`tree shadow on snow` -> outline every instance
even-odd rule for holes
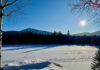
[[[35,44],[31,45],[4,45],[4,47],[11,47],[13,48],[2,49],[2,51],[9,51],[13,50],[11,51],[23,49],[33,48],[37,48],[38,49],[30,50],[22,53],[24,53],[34,51],[36,51],[49,48],[61,46],[60,44],[38,44],[34,45]]]
[[[42,69],[46,67],[49,67],[47,66],[51,64],[51,63],[47,61],[45,62],[37,63],[33,64],[29,64],[18,66],[7,66],[7,65],[3,67],[3,70],[29,70]]]
[[[25,51],[21,53],[26,53],[34,51],[40,51],[38,50],[48,49],[45,47],[43,48],[37,49]]]

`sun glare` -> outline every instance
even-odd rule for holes
[[[87,24],[86,20],[81,20],[79,24],[80,24],[81,27],[85,27]]]

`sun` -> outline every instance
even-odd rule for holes
[[[80,24],[81,27],[85,27],[87,25],[87,21],[85,20],[81,20],[79,24]]]

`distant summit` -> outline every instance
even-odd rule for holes
[[[100,36],[100,31],[95,31],[97,32],[88,33],[90,32],[86,32],[74,34],[72,35],[76,36],[85,36],[83,35],[88,36]]]
[[[3,33],[10,34],[14,35],[18,33],[27,33],[40,34],[45,34],[46,35],[53,34],[53,32],[50,32],[36,29],[30,28],[26,28],[28,29],[24,29],[19,31],[3,31]],[[71,35],[74,36],[100,36],[100,31],[95,31],[97,32],[90,32],[92,33],[86,32],[74,34]],[[68,30],[68,34],[71,34],[69,32]]]
[[[28,28],[20,31],[23,33],[30,32],[36,34],[51,34],[51,32],[39,30],[31,28]]]
[[[51,34],[53,32],[44,31],[31,28],[29,28],[19,31],[3,31],[4,33],[11,34],[21,33],[25,33],[29,32],[35,34]]]

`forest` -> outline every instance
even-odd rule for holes
[[[78,36],[70,35],[69,33],[67,34],[63,34],[59,32],[60,33],[54,32],[50,34],[38,34],[30,32],[20,33],[22,32],[3,32],[3,42],[1,43],[6,44],[60,44],[75,45],[100,45],[100,36],[95,36],[97,35],[93,36],[85,36],[87,35],[82,36]]]

